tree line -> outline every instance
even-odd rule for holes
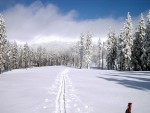
[[[103,68],[119,70],[123,71],[127,70],[144,71],[150,70],[150,10],[147,16],[146,23],[143,15],[142,13],[137,27],[134,32],[132,21],[132,19],[130,13],[127,14],[127,18],[125,21],[123,28],[118,36],[116,36],[116,33],[112,30],[110,28],[108,35],[108,39],[106,42],[102,42],[100,37],[99,39],[97,43],[97,44],[92,43],[92,39],[93,37],[91,33],[90,32],[86,33],[85,34],[81,33],[79,41],[75,44],[69,48],[62,51],[54,51],[47,49],[46,49],[41,46],[37,47],[36,49],[29,46],[27,43],[23,45],[19,45],[14,41],[13,43],[6,39],[6,27],[4,19],[2,15],[0,13],[0,73],[14,69],[23,68],[27,68],[35,66],[43,66],[64,65],[79,68],[88,68],[88,69],[93,66],[96,67],[103,69]]]
[[[97,53],[94,58],[93,60],[93,53],[94,47],[92,43],[92,35],[91,33],[81,34],[80,39],[80,41],[79,41],[69,48],[62,51],[58,51],[46,49],[41,46],[37,47],[36,49],[29,46],[27,43],[23,45],[19,45],[14,41],[15,42],[10,42],[10,41],[5,38],[7,38],[6,33],[6,27],[4,19],[2,15],[0,15],[0,73],[14,69],[23,68],[27,68],[35,66],[41,67],[39,66],[47,66],[62,65],[74,67],[79,68],[90,68],[91,65],[94,61],[96,65],[97,63]],[[101,42],[99,42],[99,60],[101,60],[101,52],[100,52],[102,48],[101,46]],[[95,51],[96,53],[98,52],[96,51]]]
[[[0,13],[0,73],[14,69],[23,68],[27,68],[35,66],[45,66],[62,65],[72,65],[70,64],[74,63],[74,59],[69,52],[69,51],[73,49],[71,47],[70,50],[66,50],[58,53],[59,52],[52,51],[48,51],[44,48],[40,46],[35,49],[34,49],[27,44],[27,43],[23,45],[16,45],[18,44],[14,41],[13,43],[6,39],[6,27],[4,19],[2,15]]]
[[[123,28],[118,36],[116,36],[115,32],[111,30],[110,30],[108,34],[107,47],[107,54],[106,59],[107,65],[107,69],[114,69],[123,71],[128,70],[128,71],[132,70],[137,71],[149,71],[150,69],[150,11],[149,11],[146,17],[146,23],[143,14],[141,14],[139,22],[136,29],[135,28],[135,32],[134,32],[132,20],[130,13],[128,13],[127,18],[124,24]]]

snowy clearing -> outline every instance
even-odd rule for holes
[[[38,67],[26,69],[19,69],[4,73],[0,75],[0,113],[98,113],[102,112],[109,113],[111,112],[116,113],[124,113],[128,102],[132,102],[133,104],[132,113],[150,113],[150,107],[149,109],[150,103],[150,72],[122,72],[110,70],[82,69],[76,69],[67,67],[59,66],[53,66],[51,67]]]

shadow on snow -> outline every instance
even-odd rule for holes
[[[135,72],[122,72],[118,73],[114,73],[104,74],[102,75],[106,75],[106,77],[102,77],[98,76],[97,77],[108,81],[112,81],[116,82],[116,83],[124,86],[127,87],[140,90],[147,91],[145,90],[150,90],[150,72],[145,72],[147,73],[143,72],[137,72],[139,73]],[[144,78],[142,77],[146,76],[149,78]]]

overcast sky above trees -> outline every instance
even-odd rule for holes
[[[75,41],[79,39],[81,33],[87,33],[88,31],[92,33],[94,38],[99,38],[100,36],[102,40],[106,40],[110,25],[114,29],[116,33],[119,33],[121,28],[123,27],[123,23],[125,20],[128,11],[130,12],[133,19],[133,22],[137,22],[139,18],[140,13],[147,13],[150,8],[148,5],[150,1],[146,0],[145,1],[139,0],[138,2],[135,0],[129,1],[131,0],[126,0],[121,2],[115,1],[116,3],[103,0],[97,1],[99,0],[87,0],[83,1],[77,0],[75,3],[74,0],[61,0],[62,2],[58,0],[43,0],[39,1],[33,0],[14,0],[14,3],[10,0],[6,1],[5,0],[1,0],[1,5],[0,11],[4,16],[7,28],[7,40],[15,40],[18,42],[23,43],[28,42],[29,44],[42,43],[46,43],[55,41],[60,42],[71,42]]]

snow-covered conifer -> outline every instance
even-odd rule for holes
[[[42,51],[42,66],[46,66],[47,62],[47,53],[45,48],[43,48]]]
[[[131,52],[132,54],[131,50],[133,43],[133,30],[132,19],[129,12],[128,12],[126,21],[125,22],[123,31],[124,33],[124,38],[125,36],[124,40],[125,44],[124,50],[125,56],[125,70],[130,70],[131,68]]]
[[[104,41],[102,44],[102,67],[101,67],[103,70],[104,66],[104,54],[105,54],[104,50],[106,47],[105,48],[106,43]]]
[[[69,65],[75,67],[80,67],[80,42],[78,41],[74,46],[69,49],[67,53],[69,57]]]
[[[135,37],[134,35],[135,38],[133,43],[132,52],[132,64],[133,70],[143,70],[145,67],[146,56],[145,55],[145,51],[143,47],[143,42],[145,35],[145,30],[146,28],[144,20],[143,14],[141,14],[141,18],[140,19],[139,24],[135,33]]]
[[[21,45],[19,48],[18,46],[18,60],[19,58],[18,62],[19,68],[23,68],[24,66],[24,62],[23,61],[24,55],[23,57],[24,53],[23,48]]]
[[[92,53],[92,34],[91,34],[88,32],[86,36],[86,40],[85,49],[85,63],[87,64],[85,64],[88,69],[90,68],[91,61]]]
[[[101,39],[99,37],[98,44],[98,61],[99,69],[101,66],[101,58],[102,50],[102,46]]]
[[[11,47],[12,49],[11,43],[7,40],[4,52],[5,64],[4,68],[5,66],[5,70],[11,70],[11,65],[12,61],[11,63],[12,56],[12,54]]]
[[[82,34],[81,33],[79,45],[79,49],[80,63],[80,69],[81,69],[83,65],[83,61],[85,48],[84,39],[84,35]]]
[[[4,52],[6,44],[6,28],[4,19],[2,15],[0,13],[0,74],[4,69],[5,62],[4,53],[6,52]]]
[[[30,61],[29,56],[29,47],[27,43],[24,45],[23,54],[23,64],[24,68],[28,68],[29,66],[29,59]]]
[[[37,64],[39,67],[42,66],[42,47],[41,46],[37,48]]]
[[[143,49],[144,51],[142,57],[147,58],[145,59],[141,58],[143,59],[142,62],[143,62],[145,66],[145,70],[150,70],[150,9],[147,16],[146,28],[145,35],[143,42]]]
[[[81,64],[81,59],[79,59],[83,57],[79,56],[82,54],[81,49],[81,45],[79,40],[78,42],[69,50],[73,52],[71,52],[72,54],[73,66],[79,68],[80,68]],[[83,59],[82,66],[83,66],[84,61]],[[84,54],[83,52],[83,56],[84,58]],[[81,68],[82,68],[82,67],[81,66]]]
[[[12,60],[12,67],[13,69],[17,69],[18,67],[18,50],[16,42],[13,43],[12,52],[12,57],[11,62]]]
[[[125,70],[125,59],[124,46],[125,46],[124,39],[124,34],[122,30],[121,31],[121,32],[118,38],[117,43],[117,59],[116,57],[117,65],[117,69],[120,70]]]
[[[30,58],[30,64],[29,62],[30,67],[34,65],[35,55],[34,54],[34,50],[31,48],[29,53],[30,55],[29,54]]]
[[[115,34],[111,29],[108,34],[107,49],[107,54],[106,58],[107,64],[107,69],[114,69],[115,67],[115,63],[117,52],[117,47],[116,49],[117,45],[117,42]]]

